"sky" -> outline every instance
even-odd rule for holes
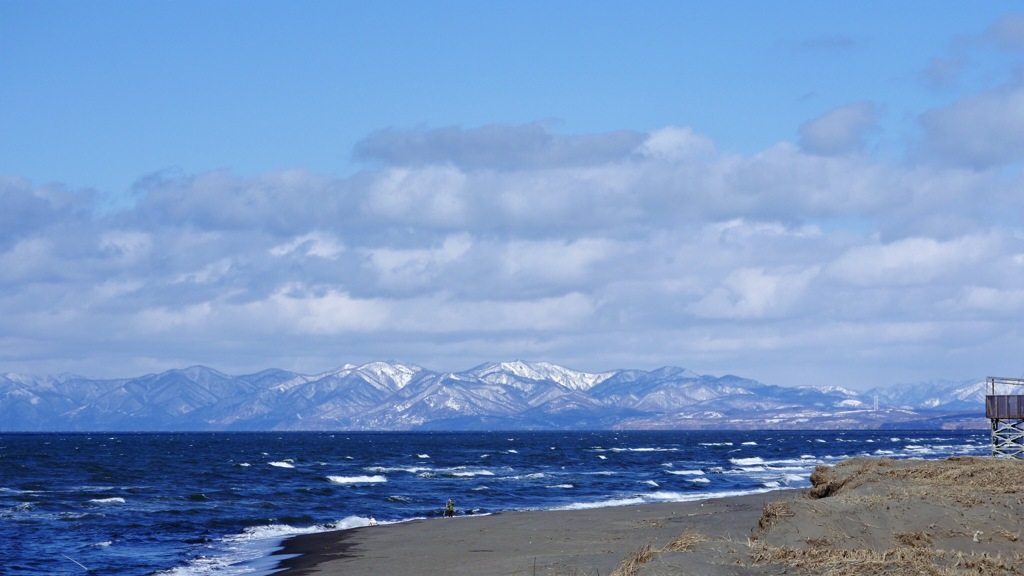
[[[393,359],[447,372],[503,360],[547,361],[583,371],[681,366],[703,374],[734,374],[777,385],[840,385],[858,389],[902,383],[1024,374],[1024,2],[534,2],[102,1],[0,0],[0,372],[125,377],[200,364],[236,375],[277,367],[312,374],[347,364]]]

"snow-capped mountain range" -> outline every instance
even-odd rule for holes
[[[517,361],[485,364],[462,372],[435,372],[419,366],[392,361],[343,366],[321,374],[306,375],[275,369],[235,377],[201,365],[126,379],[89,379],[72,375],[37,377],[0,374],[0,431],[373,430],[628,429],[775,429],[956,428],[988,426],[984,416],[985,379],[894,386],[858,392],[835,386],[782,387],[730,375],[715,377],[676,367],[666,367],[650,371],[627,369],[591,374],[548,363]]]

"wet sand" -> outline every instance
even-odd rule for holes
[[[565,511],[541,511],[423,520],[294,537],[285,542],[282,554],[296,555],[281,562],[284,576],[323,575],[608,576],[831,574],[1024,574],[1024,461],[986,458],[954,458],[936,461],[872,459],[852,459],[833,467],[820,466],[811,477],[813,488],[690,502]]]

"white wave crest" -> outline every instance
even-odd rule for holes
[[[612,448],[611,451],[616,452],[673,452],[678,451],[678,448],[672,447],[661,448],[659,447],[642,447],[638,448]]]
[[[756,465],[764,463],[764,459],[759,457],[752,457],[748,458],[731,458],[730,461],[733,464],[739,466],[749,466]]]
[[[363,476],[333,476],[326,476],[329,481],[334,483],[351,485],[354,484],[364,484],[383,483],[387,481],[387,477],[383,475]]]
[[[702,476],[706,473],[702,470],[671,470],[669,471],[665,471],[669,474],[675,475],[694,476]]]
[[[295,467],[292,463],[285,461],[274,461],[269,463],[270,466],[278,467],[283,468],[288,468],[290,469]]]
[[[110,498],[93,499],[89,500],[90,503],[99,504],[125,504],[126,502],[124,498],[120,497],[112,497]]]
[[[430,472],[434,470],[432,468],[419,466],[396,467],[373,466],[364,469],[369,472],[380,474],[398,472],[405,472],[413,474],[417,474],[423,472]]]

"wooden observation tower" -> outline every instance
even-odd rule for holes
[[[990,419],[992,431],[992,455],[1020,458],[1024,458],[1024,394],[1010,395],[1006,394],[996,395],[997,385],[1003,390],[1008,386],[1024,386],[1024,379],[995,377],[987,377],[988,393],[986,397],[986,417]]]

